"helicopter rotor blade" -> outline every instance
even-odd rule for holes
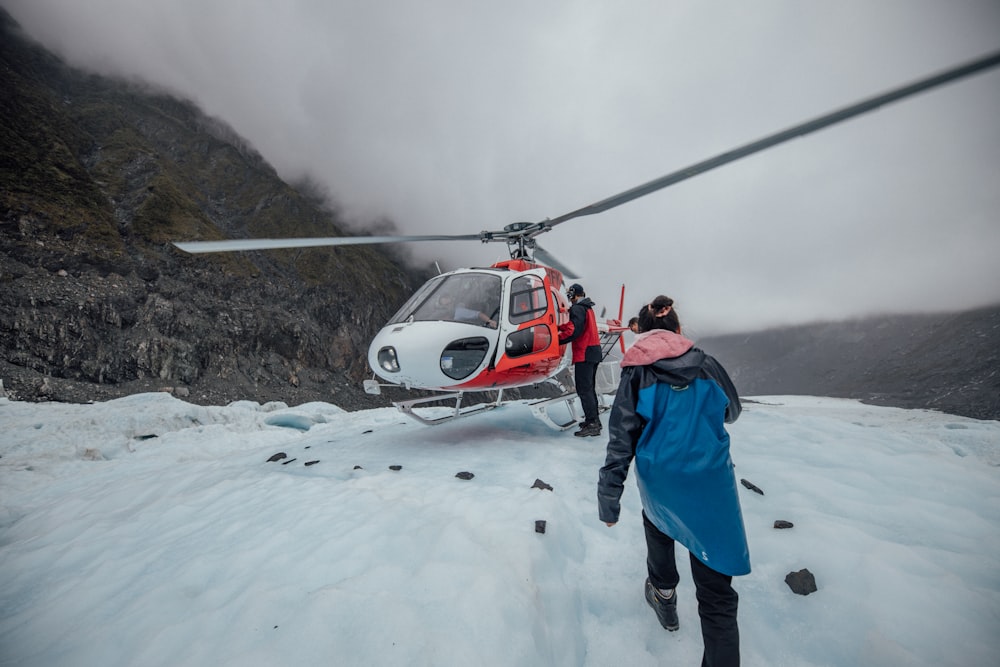
[[[524,242],[550,230],[557,225],[576,218],[604,212],[687,179],[784,142],[819,130],[907,97],[996,66],[1000,63],[1000,51],[903,86],[813,119],[689,166],[566,214],[536,222],[520,222],[509,225],[500,231],[483,231],[478,234],[403,236],[372,236],[274,239],[246,239],[194,242],[175,242],[175,247],[190,253],[202,253],[350,245],[399,243],[403,242],[477,240],[484,243],[502,241],[512,244],[512,238],[523,247]],[[578,275],[538,246],[534,253],[544,262],[568,276]]]
[[[558,260],[550,253],[546,251],[536,244],[533,253],[535,258],[542,263],[555,269],[562,273],[565,278],[579,278],[580,275]]]
[[[1000,51],[989,55],[832,112],[689,166],[561,216],[536,223],[532,235],[548,231],[554,226],[575,218],[596,214],[616,207],[694,176],[800,136],[805,135],[864,113],[875,110],[882,106],[1000,64]]]
[[[175,242],[172,244],[186,252],[196,254],[204,253],[313,247],[378,244],[425,241],[480,240],[480,234],[466,234],[462,235],[384,236],[328,237],[273,239],[240,239],[216,241]]]

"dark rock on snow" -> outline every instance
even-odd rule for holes
[[[786,583],[794,593],[802,595],[807,595],[818,590],[813,574],[806,568],[796,572],[790,572],[785,578]]]
[[[541,480],[536,478],[531,488],[536,488],[544,490],[548,490],[552,491],[554,488]]]

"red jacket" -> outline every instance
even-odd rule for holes
[[[599,335],[597,329],[596,318],[592,309],[595,302],[588,298],[584,298],[572,305],[569,311],[570,321],[559,326],[559,345],[572,343],[572,363],[587,361],[597,363],[601,361],[601,351]]]

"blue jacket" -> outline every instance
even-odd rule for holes
[[[730,577],[750,573],[749,554],[727,432],[723,424],[735,421],[742,410],[736,390],[722,366],[684,337],[662,329],[641,334],[623,358],[621,380],[609,419],[609,441],[605,466],[600,471],[598,498],[600,518],[606,522],[617,522],[620,514],[620,499],[631,462],[635,460],[636,477],[644,512],[660,531],[675,539],[709,567]]]

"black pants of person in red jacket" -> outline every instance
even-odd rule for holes
[[[590,423],[599,422],[599,407],[596,392],[596,379],[599,363],[583,361],[574,363],[574,382],[576,391],[579,398],[586,422]]]

